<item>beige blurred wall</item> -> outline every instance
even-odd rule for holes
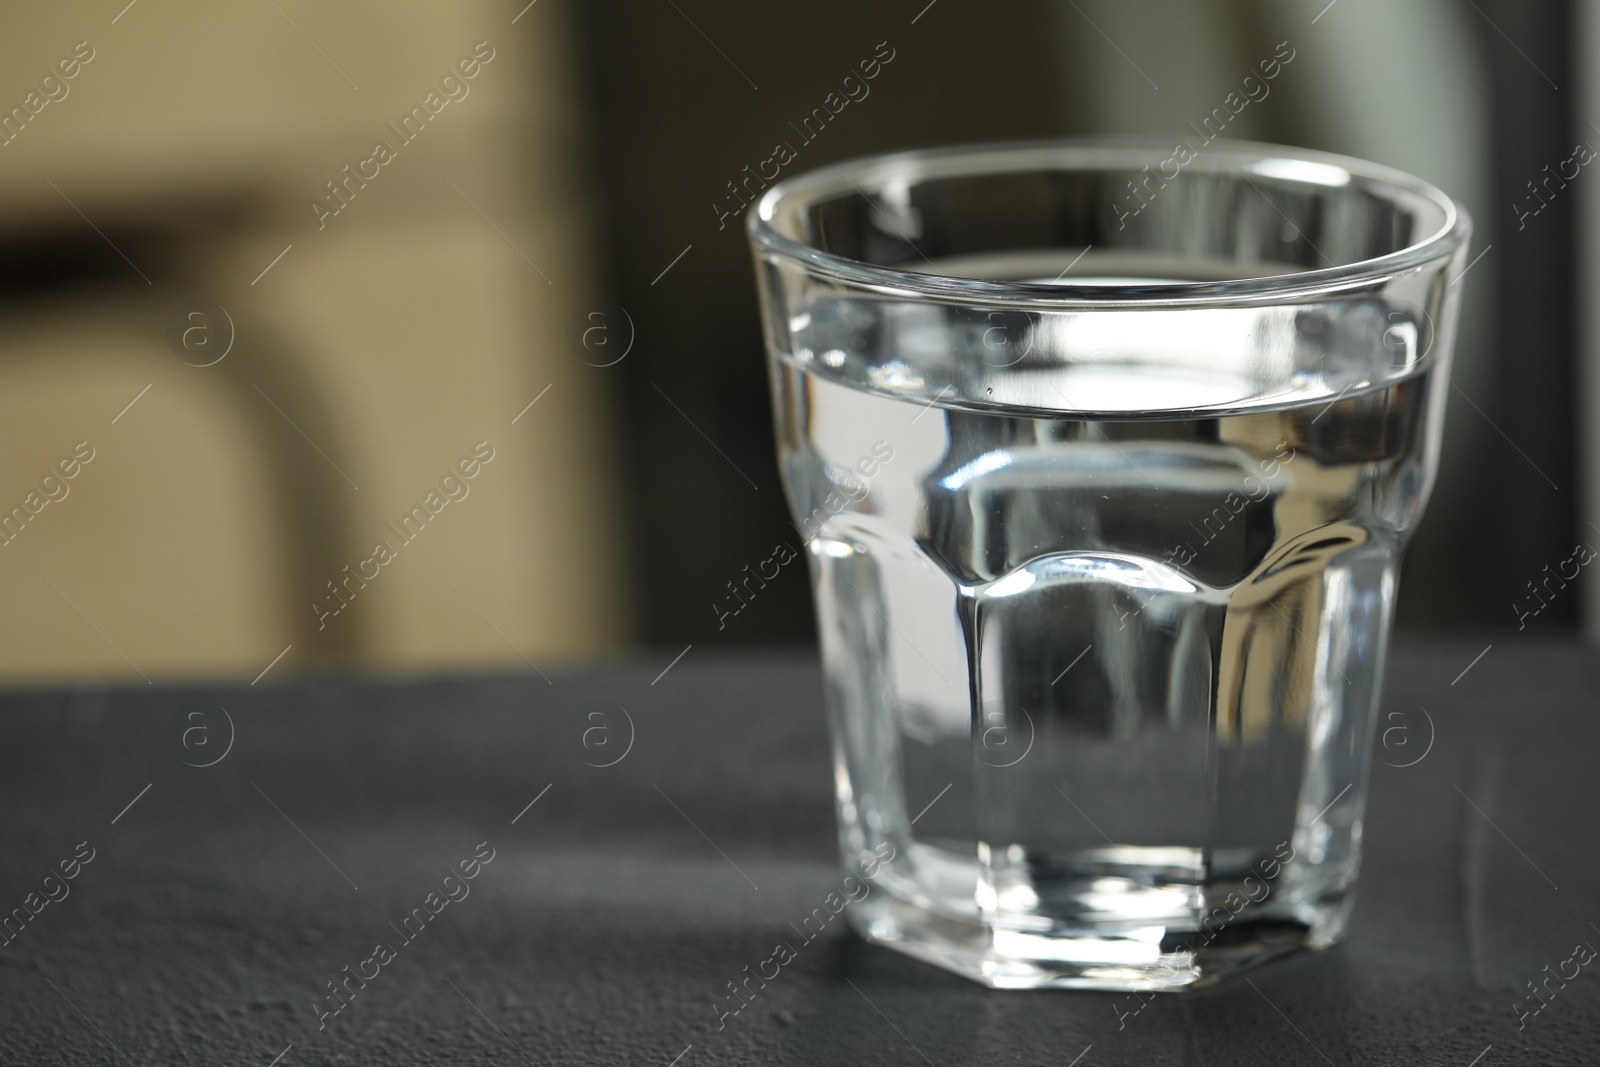
[[[0,676],[9,681],[88,676],[137,681],[199,674],[252,678],[286,649],[272,676],[329,666],[428,671],[481,665],[542,666],[614,649],[630,632],[614,419],[605,372],[581,363],[565,338],[570,317],[595,302],[594,211],[579,162],[583,116],[576,102],[569,13],[557,4],[499,4],[346,3],[333,7],[296,0],[230,5],[144,0],[128,7],[18,9],[0,45],[0,108],[16,104],[85,39],[95,55],[0,153],[0,240],[54,243],[104,236],[110,269],[86,284],[0,302],[0,507],[17,505],[80,440],[96,455],[0,552]],[[227,309],[237,337],[221,363],[197,369],[168,350],[167,318],[196,296]],[[482,440],[495,455],[410,545],[388,528]],[[408,145],[388,129],[484,40],[495,55]],[[309,202],[384,139],[396,154],[321,230]],[[313,603],[381,542],[396,553],[338,614],[319,621]]]

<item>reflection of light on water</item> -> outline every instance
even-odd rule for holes
[[[1064,580],[1112,580],[1121,585],[1153,590],[1189,593],[1197,592],[1199,587],[1171,569],[1147,560],[1111,553],[1064,554],[1037,560],[998,579],[983,588],[982,593],[986,598],[1002,598],[1019,594],[1032,588],[1036,583]]]
[[[903,389],[923,389],[926,383],[923,378],[914,372],[911,366],[903,361],[897,359],[866,368],[868,379],[874,385],[882,388]]]
[[[1013,453],[1002,450],[995,450],[984,454],[964,465],[941,480],[940,485],[949,490],[959,490],[973,479],[1006,467],[1014,461]]]
[[[1295,330],[1293,311],[1251,308],[1183,310],[1180,330],[1175,312],[1159,310],[1053,314],[1036,321],[1034,351],[1060,353],[1062,362],[1034,373],[1022,372],[992,376],[990,401],[1090,411],[1147,411],[1182,410],[1260,401],[1264,383],[1290,380],[1294,374]]]
[[[1152,368],[1092,364],[1076,366],[1067,374],[1055,376],[1047,387],[1054,393],[1056,405],[1086,411],[1106,411],[1191,409],[1247,402],[1255,398],[1258,391],[1255,385],[1244,378],[1211,370],[1204,374],[1186,373],[1174,368]],[[1002,383],[996,389],[993,399],[1003,402],[1010,399]]]

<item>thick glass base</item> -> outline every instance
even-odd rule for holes
[[[1073,988],[1115,991],[1175,991],[1202,986],[1298,952],[1327,948],[1342,938],[1353,899],[1348,892],[1318,893],[1314,901],[1275,899],[1270,907],[1241,909],[1236,915],[1221,906],[1209,914],[1116,921],[1028,923],[1030,929],[998,916],[986,916],[962,898],[935,899],[919,892],[909,894],[891,877],[878,882],[887,891],[871,894],[847,910],[853,927],[865,938],[993,988]]]

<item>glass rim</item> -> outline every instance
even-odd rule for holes
[[[1348,156],[1258,142],[1223,140],[1211,141],[1185,168],[1213,174],[1252,174],[1332,189],[1359,180],[1395,203],[1413,196],[1441,210],[1444,220],[1437,230],[1398,250],[1352,263],[1264,276],[1211,281],[1183,281],[1085,285],[970,279],[884,266],[828,252],[780,233],[775,223],[780,210],[816,203],[834,195],[892,183],[1052,169],[1083,172],[1115,170],[1136,171],[1173,150],[1170,138],[1126,137],[984,143],[871,154],[817,168],[774,183],[746,212],[746,232],[758,256],[794,263],[809,273],[871,291],[923,300],[1046,310],[1128,307],[1186,307],[1274,303],[1361,288],[1432,265],[1455,254],[1470,238],[1473,223],[1464,207],[1434,186],[1404,172]]]

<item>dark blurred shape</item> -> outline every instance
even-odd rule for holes
[[[1493,394],[1473,398],[1516,446],[1495,450],[1479,484],[1486,494],[1480,505],[1486,528],[1481,537],[1463,536],[1461,531],[1439,531],[1455,544],[1457,586],[1479,580],[1507,599],[1527,599],[1527,583],[1569,556],[1580,535],[1575,330],[1575,253],[1573,237],[1578,197],[1555,194],[1534,223],[1520,230],[1510,225],[1514,207],[1498,221],[1507,233],[1490,255],[1503,256],[1495,298],[1502,309],[1493,343]],[[1516,0],[1479,0],[1485,18],[1480,22],[1493,85],[1493,179],[1496,204],[1517,205],[1530,200],[1530,189],[1573,152],[1575,126],[1571,91],[1575,74],[1569,50],[1573,5],[1567,0],[1531,4]],[[1539,615],[1540,625],[1575,626],[1579,616],[1579,596],[1555,597]],[[1472,618],[1502,625],[1513,615],[1496,602],[1473,611]],[[1456,417],[1478,417],[1467,408]]]

